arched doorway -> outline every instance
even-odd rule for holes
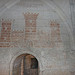
[[[12,75],[38,75],[38,61],[33,55],[27,54],[23,54],[19,56],[15,59],[15,60],[13,64],[13,70]]]

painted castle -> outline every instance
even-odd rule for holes
[[[60,32],[60,24],[54,21],[51,21],[50,24],[51,32],[47,33],[42,31],[37,31],[37,28],[36,23],[37,25],[36,21],[39,14],[33,13],[26,13],[24,14],[25,20],[25,31],[23,30],[24,31],[20,30],[16,30],[18,31],[13,30],[11,26],[12,26],[12,24],[11,20],[6,20],[2,19],[2,23],[0,24],[2,24],[1,28],[0,41],[0,47],[20,47],[18,46],[27,47],[38,47],[38,48],[42,47],[46,48],[44,47],[51,47],[51,48],[56,46],[56,47],[60,46],[61,41]]]

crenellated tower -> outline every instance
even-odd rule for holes
[[[26,13],[24,14],[25,20],[25,40],[29,40],[33,38],[33,37],[36,33],[36,22],[38,14],[34,13]]]
[[[60,30],[60,24],[55,21],[51,21],[50,25],[51,31],[51,45],[52,47],[56,46],[60,46],[58,45],[61,41]]]
[[[2,19],[2,20],[1,33],[0,41],[0,45],[6,46],[6,44],[7,46],[10,41],[10,39],[11,35],[10,37],[11,33],[11,20],[6,20]]]

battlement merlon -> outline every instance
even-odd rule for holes
[[[24,33],[24,30],[13,30],[12,33]]]
[[[32,20],[36,20],[39,13],[38,14],[34,13],[26,13],[24,14],[25,20],[30,20],[28,19]]]
[[[1,19],[1,22],[4,23],[11,23],[15,20],[9,19]]]
[[[58,27],[59,29],[60,25],[56,20],[52,20],[54,21],[50,21],[50,27]]]

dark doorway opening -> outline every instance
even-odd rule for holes
[[[18,56],[15,60],[13,64],[13,75],[38,75],[38,62],[36,58],[32,55],[28,54],[23,54],[19,56]]]

